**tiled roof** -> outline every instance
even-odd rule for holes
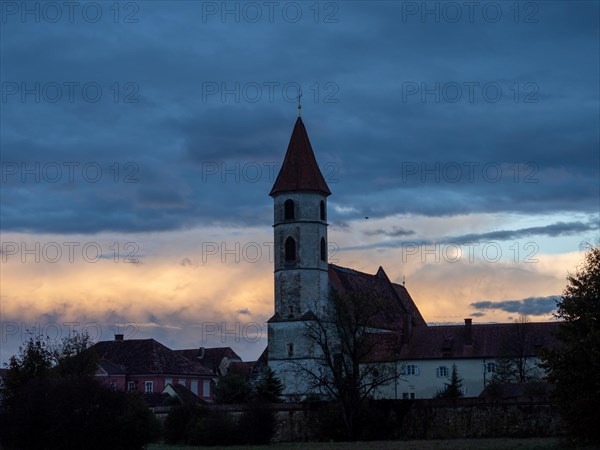
[[[372,301],[381,305],[381,309],[375,318],[372,326],[390,330],[400,330],[403,326],[403,316],[416,314],[412,320],[412,324],[425,323],[405,288],[391,283],[384,270],[380,267],[377,273],[373,275],[330,264],[329,269],[329,277],[330,283],[335,292],[342,294],[353,293],[366,296]]]
[[[405,309],[412,315],[413,321],[413,325],[426,325],[425,321],[405,286],[394,283],[391,283],[393,287],[401,301]]]
[[[554,333],[560,323],[554,322],[533,322],[522,325],[512,323],[490,324],[475,324],[471,325],[472,345],[468,344],[465,339],[465,325],[455,325],[415,327],[409,341],[408,345],[403,347],[401,353],[401,359],[471,358],[497,358],[503,355],[507,344],[515,343],[518,325],[526,327],[526,338],[522,339],[524,356],[534,356],[539,354],[542,348],[553,348],[556,344]]]
[[[185,405],[191,405],[199,403],[206,403],[195,394],[189,389],[187,387],[180,384],[169,384],[175,393],[180,402]],[[166,387],[163,393],[167,391]]]
[[[102,358],[98,362],[99,367],[105,372],[109,375],[116,376],[122,375],[126,375],[126,373],[122,368],[117,365],[106,359]]]
[[[175,350],[176,353],[185,357],[193,361],[199,361],[202,365],[211,370],[216,374],[224,358],[227,358],[231,361],[242,361],[239,355],[229,347],[216,347],[218,348],[189,349]]]
[[[273,196],[278,193],[282,192],[303,190],[306,191],[315,191],[329,196],[331,193],[324,179],[316,161],[309,138],[303,123],[300,117],[296,121],[283,163],[275,182],[269,195]]]
[[[153,339],[133,339],[129,340],[101,341],[96,343],[92,348],[98,355],[100,359],[104,359],[124,370],[128,374],[169,374],[212,375],[212,371],[203,366],[200,362],[193,361],[179,354]]]

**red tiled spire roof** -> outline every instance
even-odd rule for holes
[[[331,194],[316,161],[304,124],[299,116],[294,127],[283,164],[271,191],[269,195],[273,196],[281,192],[302,190],[307,191],[314,191],[322,193],[327,196]]]

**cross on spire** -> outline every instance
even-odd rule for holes
[[[298,110],[298,117],[301,117],[301,101],[302,93],[300,85],[298,88],[298,97],[297,95],[298,104],[297,108]]]

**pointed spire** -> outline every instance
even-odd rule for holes
[[[301,118],[298,117],[293,130],[284,161],[269,196],[273,196],[281,192],[290,191],[314,191],[319,192],[327,196],[332,195],[319,168],[316,160],[305,128]]]

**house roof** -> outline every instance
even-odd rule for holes
[[[105,359],[128,374],[169,374],[212,375],[212,371],[207,368],[199,362],[188,359],[153,339],[133,339],[129,340],[101,341],[96,343],[92,348],[98,355],[101,360]]]
[[[179,400],[181,404],[188,405],[193,405],[199,403],[207,403],[201,399],[189,389],[185,386],[180,384],[169,384],[163,389],[162,393],[171,396],[171,392],[174,392],[175,396]]]
[[[178,354],[183,356],[193,361],[199,361],[202,365],[211,370],[216,374],[224,358],[227,358],[231,361],[241,361],[241,357],[229,347],[217,347],[215,348],[201,348],[193,349],[173,350]]]
[[[559,322],[533,322],[524,324],[507,323],[493,324],[471,324],[471,345],[466,338],[466,325],[455,325],[415,327],[407,346],[403,347],[400,355],[402,359],[472,358],[497,358],[518,347],[523,356],[537,356],[542,348],[553,348],[556,344],[554,333],[559,325]],[[524,337],[519,338],[518,326],[524,327]]]
[[[127,374],[122,368],[108,360],[103,358],[98,361],[99,366],[107,375],[116,376],[123,376]]]
[[[319,192],[327,196],[332,195],[319,168],[306,130],[301,118],[298,117],[293,130],[286,154],[281,168],[269,195],[272,196],[282,192],[295,191],[314,191]]]

